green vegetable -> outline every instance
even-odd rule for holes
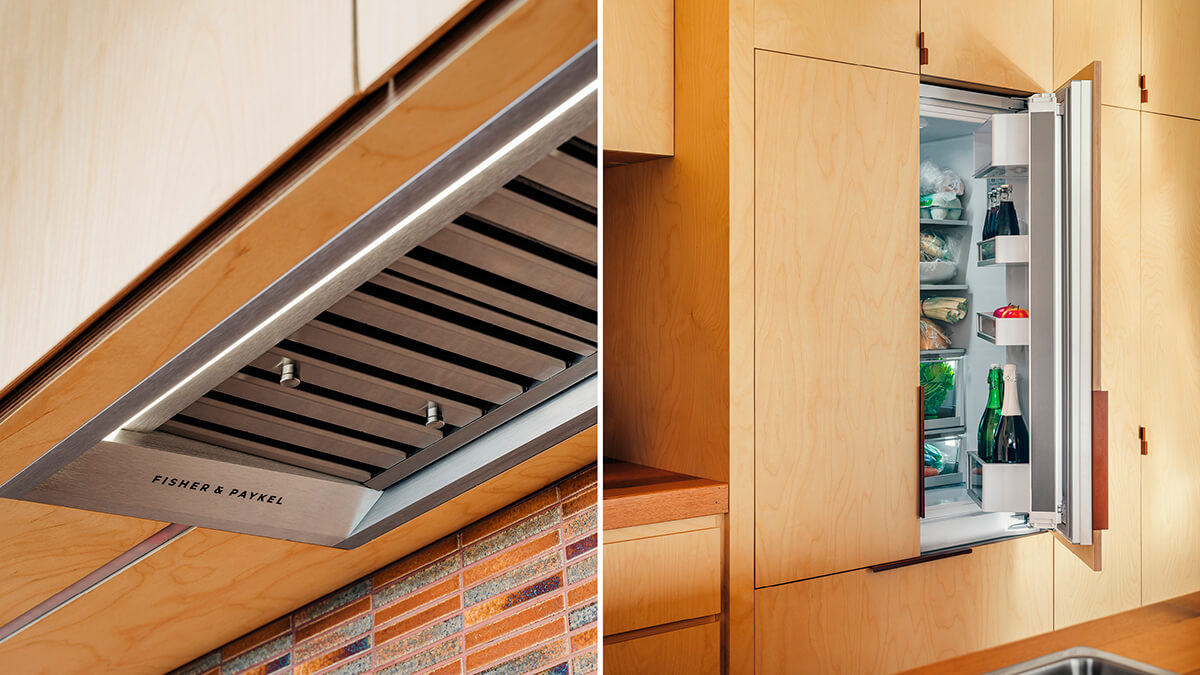
[[[922,363],[920,367],[920,381],[924,391],[925,417],[930,418],[938,417],[938,412],[946,398],[954,387],[954,370],[944,361],[933,361],[935,362]]]
[[[924,446],[924,465],[936,469],[941,472],[944,465],[944,458],[942,452],[935,446],[926,443]]]

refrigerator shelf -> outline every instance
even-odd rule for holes
[[[947,219],[925,218],[923,217],[919,219],[921,226],[939,226],[943,225],[948,226],[970,226],[970,221],[963,219]]]
[[[961,348],[954,348],[950,349],[920,350],[921,361],[931,361],[944,360],[950,358],[965,356],[966,350]]]
[[[975,451],[969,451],[967,455],[967,493],[980,507],[983,511],[1027,513],[1030,509],[1030,467],[1028,463],[1016,464],[984,462]]]
[[[1028,264],[1030,258],[1029,235],[1016,235],[1014,236],[998,236],[988,240],[977,242],[978,256],[978,266],[1009,265],[1023,265]]]
[[[963,291],[969,290],[969,286],[966,284],[920,284],[920,292],[940,292]]]
[[[997,345],[1006,346],[1028,346],[1030,342],[1030,318],[999,318],[989,314],[977,313],[977,335],[984,340]]]

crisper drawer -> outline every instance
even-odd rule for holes
[[[721,614],[721,592],[723,535],[718,516],[675,521],[675,532],[655,535],[671,527],[671,523],[610,530],[604,532],[604,633],[611,635],[683,620]],[[697,528],[686,531],[678,531],[689,526]]]
[[[611,675],[639,675],[643,673],[686,673],[690,675],[717,675],[720,671],[720,622],[714,622],[604,645],[604,673]]]

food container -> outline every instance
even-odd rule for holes
[[[954,355],[931,353],[922,355],[920,366],[920,382],[924,390],[924,401],[925,411],[924,424],[926,432],[959,428],[965,426],[965,393],[962,387],[962,370],[964,353],[956,350]]]
[[[956,198],[946,202],[934,201],[930,208],[930,217],[939,220],[956,220],[961,218],[962,210],[962,204],[960,199]]]
[[[963,483],[963,474],[961,470],[965,448],[962,432],[943,435],[930,435],[925,438],[924,483],[927,488],[959,483]],[[930,461],[932,458],[940,458],[940,462]],[[937,473],[933,473],[933,468],[937,468]]]
[[[956,277],[958,270],[958,265],[956,261],[948,260],[940,260],[938,261],[923,261],[919,263],[920,267],[919,279],[922,284],[929,284],[944,283],[952,280]]]
[[[996,345],[1009,346],[1028,346],[1030,342],[1030,318],[1026,317],[1016,318],[1000,318],[988,313],[976,313],[977,319],[977,335],[981,338]]]

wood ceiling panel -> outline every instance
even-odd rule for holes
[[[108,562],[166,525],[160,522],[71,509],[63,507],[0,499],[0,626],[5,624]]]
[[[348,551],[203,529],[191,532],[0,646],[0,661],[9,672],[70,674],[103,672],[160,673],[170,670],[436,540],[596,460],[598,435],[594,426],[360,548]]]

